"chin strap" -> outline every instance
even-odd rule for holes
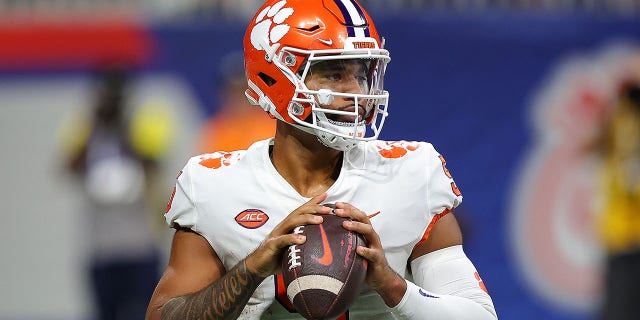
[[[333,123],[322,113],[317,113],[317,125],[322,128],[344,135],[349,136],[351,135],[360,137],[364,135],[366,131],[366,126],[363,121],[357,125],[350,124],[348,125],[342,125]],[[342,137],[318,128],[314,128],[315,134],[318,138],[320,142],[329,147],[335,149],[342,151],[347,151],[357,146],[361,141],[357,139]]]
[[[363,136],[366,131],[366,126],[364,123],[356,125],[342,125],[331,123],[324,113],[317,113],[317,126],[321,128],[315,128],[296,123],[288,123],[291,125],[303,131],[316,136],[321,143],[326,146],[341,151],[347,151],[357,146],[360,141],[356,139],[352,139],[338,136],[322,129],[329,130],[340,134],[347,135]],[[245,95],[251,104],[255,106],[259,106],[265,111],[272,115],[277,119],[286,122],[283,118],[277,111],[271,100],[265,95],[262,92],[255,83],[249,80],[248,83],[249,89],[245,90]],[[294,119],[295,115],[290,112],[289,116]]]

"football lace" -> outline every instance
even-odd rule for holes
[[[288,254],[289,258],[288,262],[289,266],[289,270],[293,269],[297,267],[301,266],[300,257],[299,253],[302,251],[296,247],[298,246],[292,244],[289,248],[289,252]],[[304,226],[298,226],[300,227],[296,227],[293,231],[294,234],[299,234],[303,233]]]

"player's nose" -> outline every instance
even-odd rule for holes
[[[347,78],[345,82],[344,81],[343,92],[348,93],[361,94],[365,93],[366,87],[366,86],[357,76],[353,75],[348,77]]]

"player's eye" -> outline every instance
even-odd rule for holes
[[[328,80],[335,81],[339,81],[343,79],[344,78],[342,74],[337,72],[335,73],[330,73],[325,76]]]

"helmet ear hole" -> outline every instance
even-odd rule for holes
[[[262,72],[261,71],[258,75],[266,85],[270,87],[274,85],[277,81],[273,78],[266,74]]]

